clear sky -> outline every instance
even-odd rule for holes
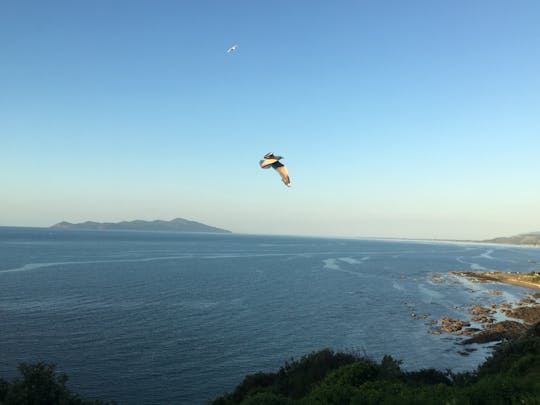
[[[0,226],[48,226],[58,222],[170,219],[182,217],[243,233],[430,238],[485,238],[540,230],[540,2],[535,0],[369,1],[240,1],[136,0],[48,1],[3,0],[0,4]],[[269,150],[283,156],[293,183],[288,190],[273,170],[260,170],[258,160]],[[225,53],[233,43],[239,44],[236,52]]]

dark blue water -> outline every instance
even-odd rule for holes
[[[117,401],[121,404],[199,404],[233,389],[248,372],[276,370],[284,361],[325,347],[362,352],[377,360],[388,353],[403,361],[404,368],[436,367],[440,369],[471,370],[484,360],[490,349],[482,348],[465,357],[456,337],[430,334],[427,322],[442,316],[465,317],[465,306],[474,301],[519,300],[527,290],[519,287],[499,286],[505,293],[497,297],[487,293],[494,286],[479,284],[435,284],[429,276],[441,271],[479,269],[530,271],[536,266],[527,260],[540,261],[540,249],[466,244],[236,235],[74,231],[0,227],[0,377],[15,377],[18,362],[43,360],[54,363],[70,376],[70,387],[84,397]],[[411,318],[411,312],[430,314],[425,320]]]

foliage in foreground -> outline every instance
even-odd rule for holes
[[[380,363],[351,353],[337,353],[327,349],[307,355],[298,360],[288,362],[275,373],[258,373],[247,376],[235,390],[213,401],[213,405],[253,405],[370,404],[540,404],[540,322],[518,339],[504,343],[473,373],[463,373],[457,374],[430,369],[408,372],[401,369],[400,362],[386,355]],[[33,405],[59,404],[64,405],[105,405],[100,401],[84,401],[66,387],[67,375],[57,374],[53,365],[40,362],[35,364],[20,363],[19,370],[23,378],[10,381],[0,379],[0,405],[28,404]]]
[[[315,404],[449,404],[540,404],[540,322],[518,339],[504,343],[473,373],[463,373],[457,374],[430,369],[408,372],[401,370],[400,362],[386,355],[380,363],[352,354],[336,353],[328,349],[313,353],[286,364],[276,373],[258,373],[247,376],[235,390],[213,401],[213,405],[252,404],[270,405]]]
[[[0,405],[53,405],[105,405],[100,401],[87,401],[83,400],[77,395],[71,392],[66,386],[68,378],[65,374],[56,374],[54,365],[39,362],[34,364],[21,363],[18,368],[23,379],[16,379],[9,381],[0,378]]]

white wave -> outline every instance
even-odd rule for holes
[[[457,257],[456,260],[460,263],[469,265],[467,264],[471,264],[470,263],[464,260],[463,256],[459,256],[461,257]]]
[[[471,270],[479,270],[479,271],[483,270],[487,270],[488,269],[484,267],[477,263],[470,262],[465,260],[463,256],[461,256],[456,258],[457,261],[462,264],[467,265],[469,266]],[[475,256],[478,257],[480,256]]]
[[[98,260],[76,261],[53,262],[37,263],[29,263],[19,267],[1,270],[0,269],[0,274],[4,273],[19,272],[29,271],[41,268],[56,266],[74,265],[95,264],[127,263],[146,262],[168,260],[183,259],[193,257],[192,255],[184,255],[180,256],[166,256],[131,259],[108,259]]]
[[[516,303],[520,301],[520,297],[510,292],[506,291],[502,291],[502,297],[504,301],[515,304]]]
[[[456,276],[456,278],[460,281],[463,286],[463,288],[472,292],[476,293],[481,292],[486,290],[485,285],[485,284],[478,283],[470,280],[468,277]]]
[[[362,273],[357,272],[350,270],[344,269],[340,267],[338,261],[341,259],[329,258],[324,260],[323,259],[324,266],[323,264],[323,268],[336,271],[352,275],[359,277],[363,277]]]
[[[324,265],[323,266],[324,268],[334,270],[342,270],[337,262],[337,259],[332,258],[328,258],[323,260]]]
[[[393,288],[399,290],[404,290],[404,288],[399,284],[395,281],[393,281],[392,284]]]
[[[221,259],[242,258],[265,257],[284,257],[289,256],[302,257],[306,255],[321,254],[328,254],[328,252],[320,252],[318,253],[265,253],[261,254],[243,253],[224,253],[199,255],[189,254],[166,256],[162,256],[135,258],[122,258],[95,260],[77,261],[50,262],[40,263],[28,263],[18,267],[0,270],[0,274],[4,273],[21,272],[34,270],[47,267],[57,266],[74,265],[97,264],[134,263],[173,260],[179,260],[192,258],[205,259]],[[337,259],[330,259],[335,262],[337,267]]]
[[[349,257],[340,257],[339,260],[352,265],[353,264],[361,264],[362,262],[353,258]]]
[[[477,256],[474,257],[477,257],[484,258],[492,260],[494,259],[494,257],[490,255],[495,251],[492,249],[490,249],[485,252]]]
[[[340,257],[339,260],[343,261],[349,264],[361,264],[367,261],[372,257],[368,255],[365,256],[359,258],[359,259],[348,256],[344,257]],[[362,252],[362,254],[371,253],[371,254],[375,254],[378,252]]]
[[[61,265],[71,264],[75,264],[78,262],[67,263],[69,262],[51,262],[49,263],[29,263],[19,267],[15,268],[0,270],[0,274],[2,273],[21,272],[33,270],[41,268],[54,266]]]

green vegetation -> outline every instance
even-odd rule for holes
[[[522,277],[530,282],[535,283],[539,283],[540,285],[540,272],[531,272]]]
[[[504,342],[476,372],[455,374],[450,371],[444,372],[432,369],[408,372],[402,370],[398,361],[387,355],[379,363],[354,354],[336,353],[328,349],[313,353],[286,364],[276,373],[258,373],[247,376],[235,390],[213,401],[213,405],[250,404],[301,404],[428,404],[540,404],[540,322],[516,340]]]
[[[65,374],[56,374],[54,365],[39,362],[34,364],[21,363],[18,368],[23,379],[15,379],[11,382],[0,378],[0,405],[89,405],[105,405],[106,403],[99,401],[87,401],[83,400],[69,390],[66,386],[68,378]]]
[[[516,404],[540,404],[540,322],[518,338],[504,343],[475,372],[455,374],[450,371],[442,372],[431,368],[410,372],[402,370],[400,362],[387,355],[379,363],[353,353],[340,353],[327,349],[307,355],[298,360],[289,361],[275,373],[259,373],[248,375],[234,391],[214,400],[213,405],[276,405],[349,404],[353,405],[368,404]],[[57,374],[54,366],[42,362],[34,364],[21,363],[19,368],[22,378],[11,381],[0,379],[0,405],[26,404],[31,405],[105,405],[104,401],[84,401],[66,387],[67,375]]]

